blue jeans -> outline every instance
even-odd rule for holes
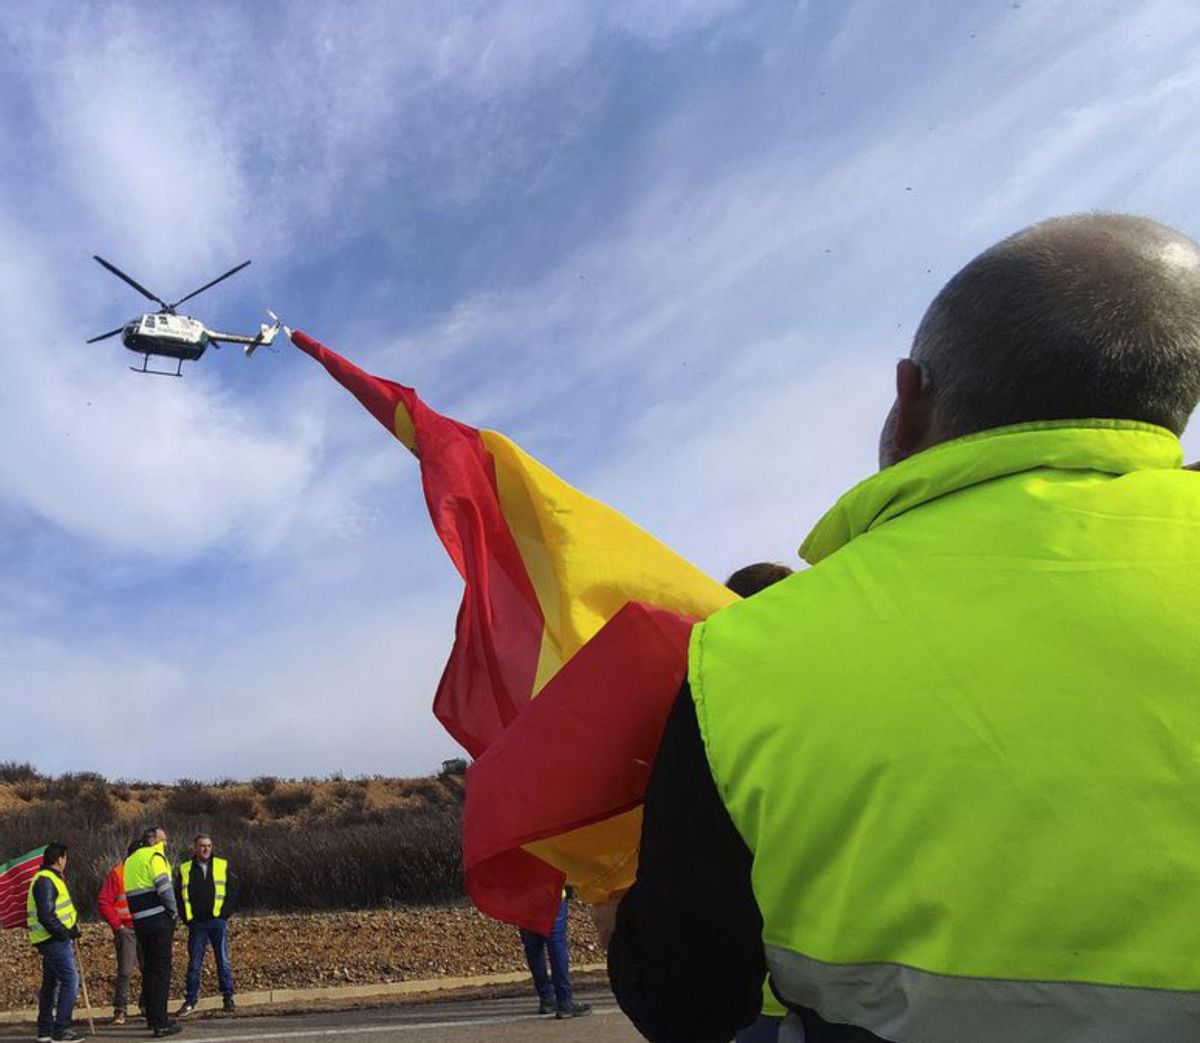
[[[37,947],[42,958],[43,976],[39,994],[38,1035],[60,1035],[70,1027],[79,984],[79,978],[70,941],[48,940]]]
[[[209,920],[195,921],[188,925],[188,945],[189,959],[186,978],[186,1003],[193,1005],[198,1001],[202,968],[206,950],[210,943],[215,955],[219,987],[224,998],[233,997],[234,985],[230,964],[226,920],[219,918]]]
[[[563,898],[550,934],[546,937],[521,928],[520,932],[526,958],[538,995],[542,1001],[555,1004],[561,1008],[569,1007],[573,999],[568,969],[567,912],[567,899]],[[547,950],[549,954],[550,973],[547,977]]]

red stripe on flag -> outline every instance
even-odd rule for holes
[[[4,894],[7,890],[17,885],[20,880],[27,880],[41,868],[41,851],[35,855],[19,862],[15,861],[9,864],[0,875],[0,895]]]
[[[0,876],[0,930],[26,927],[28,891],[33,878],[41,868],[41,860],[42,848],[6,865]]]
[[[297,330],[292,336],[293,343],[321,363],[336,380],[353,393],[360,402],[394,436],[395,407],[398,400],[397,390],[409,390],[391,381],[368,374],[339,355]]]
[[[291,337],[296,346],[316,359],[395,436],[396,405],[403,404],[412,421],[427,506],[436,531],[466,585],[457,618],[455,642],[435,696],[434,713],[453,738],[476,758],[497,738],[531,699],[545,622],[535,592],[500,505],[493,462],[476,429],[446,417],[429,408],[412,389],[367,373],[298,330]]]
[[[478,908],[492,916],[548,935],[558,907],[563,875],[521,849],[524,844],[598,822],[636,806],[642,801],[668,715],[686,674],[687,645],[693,621],[644,604],[627,604],[555,674],[540,694],[469,769],[464,822],[464,860],[468,891]],[[504,800],[494,799],[503,787]]]

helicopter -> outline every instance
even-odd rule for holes
[[[143,365],[129,367],[135,372],[153,375],[180,376],[183,362],[199,360],[210,344],[219,349],[221,342],[242,344],[247,357],[251,357],[258,347],[271,344],[281,327],[280,319],[268,310],[272,324],[262,324],[258,333],[252,335],[222,332],[210,329],[196,319],[175,313],[177,307],[243,269],[252,262],[247,260],[171,304],[165,302],[107,260],[94,254],[94,260],[150,300],[162,306],[158,312],[143,315],[86,342],[92,344],[120,334],[125,347],[143,356]],[[177,361],[177,370],[148,368],[150,356],[171,358]]]

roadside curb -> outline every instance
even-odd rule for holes
[[[371,984],[264,990],[237,994],[236,999],[239,1008],[312,1002],[335,1002],[359,999],[415,996],[496,985],[516,984],[530,979],[528,970],[466,977],[452,977]],[[37,1020],[37,1008],[29,1008],[15,1011],[0,1012],[0,1024],[17,1024]],[[197,1005],[197,1011],[221,1010],[221,997],[202,998]],[[582,973],[606,970],[604,963],[574,965],[571,971]],[[98,1020],[106,1020],[112,1017],[112,1007],[92,1007],[92,1014]],[[86,1013],[78,1003],[75,1010],[75,1023],[86,1021]]]

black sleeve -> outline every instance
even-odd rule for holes
[[[52,881],[44,877],[34,883],[33,892],[38,921],[54,940],[65,941],[71,938],[70,932],[62,923],[57,914],[57,890]]]
[[[724,1043],[760,1013],[766,966],[761,936],[762,922],[750,885],[751,855],[720,799],[708,765],[689,688],[685,682],[668,720],[646,793],[637,880],[620,904],[607,959],[611,984],[620,1008],[651,1043]]]

